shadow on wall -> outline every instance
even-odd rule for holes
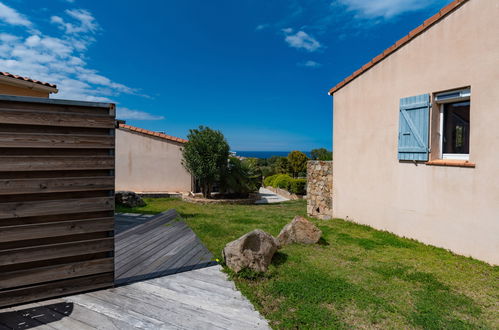
[[[20,310],[0,313],[0,329],[6,328],[7,329],[29,329],[58,321],[72,314],[74,306],[73,303],[67,302],[59,303]]]

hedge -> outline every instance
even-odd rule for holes
[[[306,187],[307,179],[294,179],[290,176],[286,174],[277,174],[264,178],[264,185],[287,190],[292,193],[300,195],[306,195]]]
[[[299,195],[305,195],[306,193],[306,188],[307,180],[305,179],[293,179],[291,182],[289,191],[292,193]]]
[[[278,175],[273,175],[266,177],[264,180],[264,186],[273,186],[273,182],[275,178]]]
[[[273,183],[273,187],[289,190],[291,183],[293,179],[289,175],[285,174],[280,174],[274,179]]]

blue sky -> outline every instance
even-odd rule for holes
[[[226,136],[233,150],[308,150],[321,147],[332,148],[332,98],[326,94],[329,89],[446,5],[451,0],[275,0],[271,1],[241,0],[196,1],[66,0],[0,0],[0,70],[58,84],[60,93],[53,97],[97,101],[117,102],[118,116],[129,124],[185,138],[189,128],[205,125],[221,130]]]

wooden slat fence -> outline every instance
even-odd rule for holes
[[[21,303],[113,286],[114,278],[114,188],[115,108],[112,104],[7,96],[1,95],[0,100],[0,308]]]

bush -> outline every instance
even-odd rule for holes
[[[224,193],[235,194],[245,194],[255,192],[258,190],[261,180],[260,176],[256,173],[252,163],[239,160],[238,158],[230,157],[227,168],[221,177],[220,184],[220,191]]]
[[[291,181],[290,188],[290,192],[299,195],[305,195],[306,193],[306,188],[307,180],[305,179],[294,179]]]
[[[289,190],[291,182],[293,179],[287,174],[280,174],[278,175],[277,175],[273,182],[273,187],[278,188]]]
[[[264,179],[264,186],[273,186],[273,183],[275,179],[278,176],[276,175],[272,175],[267,177]]]

